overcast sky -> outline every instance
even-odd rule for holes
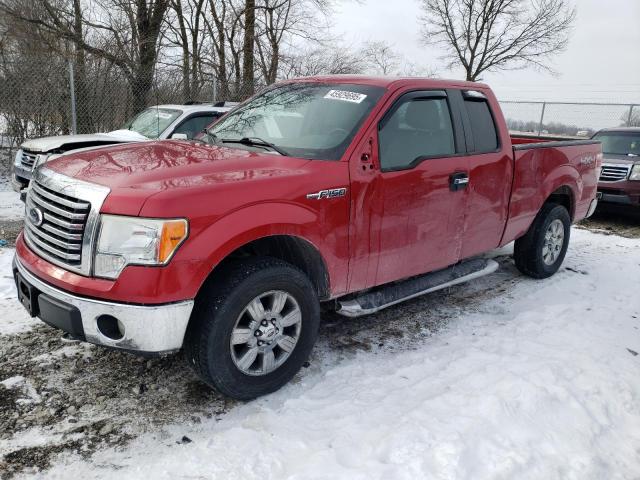
[[[501,100],[538,100],[628,102],[640,103],[640,0],[574,0],[577,10],[577,17],[567,50],[553,60],[553,64],[558,73],[557,77],[530,69],[485,74],[483,80],[492,86]],[[346,0],[337,7],[334,17],[335,32],[341,36],[347,44],[354,46],[365,40],[384,40],[414,63],[437,68],[439,78],[463,78],[462,72],[446,70],[439,60],[443,53],[438,47],[425,46],[420,43],[419,0],[360,0],[360,2]]]

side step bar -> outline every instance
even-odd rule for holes
[[[337,313],[349,317],[357,317],[374,313],[391,306],[416,297],[474,279],[495,272],[500,265],[492,259],[476,258],[456,264],[445,269],[373,289],[354,298],[347,300],[338,300],[338,306]]]

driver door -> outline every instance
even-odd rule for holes
[[[460,258],[467,203],[468,162],[464,154],[464,139],[459,114],[454,116],[446,90],[409,92],[399,96],[380,120],[371,137],[373,162],[370,175],[368,169],[352,168],[352,177],[367,178],[368,199],[363,196],[360,211],[370,211],[370,222],[355,221],[355,228],[368,228],[369,260],[367,286],[378,285],[446,267],[457,262]]]

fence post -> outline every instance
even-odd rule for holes
[[[77,131],[76,106],[75,90],[74,79],[74,75],[73,64],[72,60],[68,60],[69,72],[70,97],[71,107],[72,130],[72,134],[76,135]]]
[[[217,100],[217,80],[214,74],[213,81],[213,87],[212,91],[213,97],[213,102],[211,103],[215,104]]]
[[[629,127],[631,126],[633,110],[634,108],[634,104],[631,104],[629,110],[629,112],[627,121],[626,126]]]
[[[542,109],[539,122],[538,131],[538,136],[541,136],[542,129],[543,127],[543,122],[546,106],[546,102],[543,102],[542,105]]]

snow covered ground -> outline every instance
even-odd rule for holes
[[[19,194],[10,189],[8,184],[0,184],[0,217],[4,220],[17,220],[24,217],[24,203],[20,201]]]
[[[13,191],[11,186],[10,179],[7,175],[0,175],[0,221],[20,219],[24,217],[24,203],[21,202],[19,198],[19,194]],[[4,165],[9,163],[11,159],[8,159],[8,150],[0,148],[0,168],[4,168]]]
[[[11,265],[14,253],[14,250],[9,248],[0,248],[0,343],[2,340],[2,336],[15,334],[29,330],[36,322],[21,307],[17,300]],[[0,381],[5,380],[0,377]]]
[[[359,324],[361,331],[388,318],[396,331],[395,338],[378,338],[347,354],[334,348],[334,340],[320,339],[313,364],[281,391],[256,401],[232,406],[226,414],[205,416],[197,421],[180,420],[130,434],[135,438],[125,445],[102,448],[91,456],[65,451],[41,478],[98,478],[335,479],[628,479],[640,477],[640,254],[640,241],[574,229],[569,254],[561,271],[549,280],[535,281],[518,275],[508,257],[500,256],[501,270],[487,278],[390,309]],[[17,305],[6,303],[10,293],[8,266],[9,249],[0,253],[0,333],[12,333],[5,341],[32,325]],[[55,435],[46,428],[0,442],[0,455],[27,444],[40,445],[55,441]],[[431,318],[446,319],[446,326],[437,332],[429,331]],[[18,377],[0,378],[15,388],[26,381]],[[127,423],[135,420],[124,406],[121,413]],[[416,328],[426,335],[410,335]]]

